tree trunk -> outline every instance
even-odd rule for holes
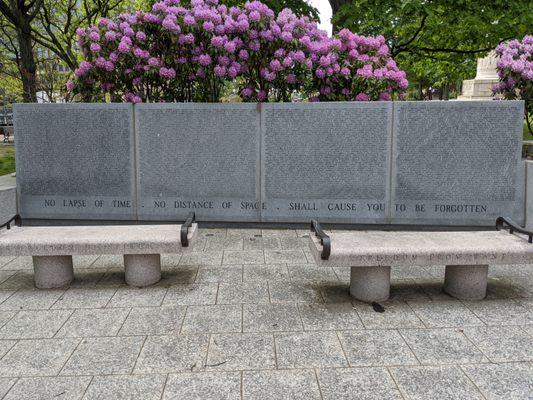
[[[344,24],[343,18],[339,18],[335,19],[335,17],[338,12],[342,6],[350,2],[350,0],[329,0],[330,5],[332,9],[332,15],[334,22],[332,23],[333,27],[333,31],[334,33],[339,31],[339,30],[343,28]]]
[[[23,102],[37,102],[36,65],[32,45],[31,32],[31,28],[29,19],[23,17],[23,24],[16,27],[17,31],[17,37],[20,53],[20,62],[19,67],[21,75],[23,87]]]
[[[443,91],[443,100],[449,100],[449,84],[445,84],[442,89]]]

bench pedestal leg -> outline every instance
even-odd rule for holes
[[[142,287],[151,285],[161,280],[161,273],[160,254],[140,254],[130,255],[128,254],[124,255],[125,277],[126,283],[131,286]]]
[[[488,270],[488,265],[446,265],[445,276],[444,291],[455,298],[467,300],[480,300],[486,297]]]
[[[73,263],[72,256],[33,256],[34,275],[35,287],[42,289],[58,288],[63,287],[71,283],[73,279]]]
[[[390,276],[391,266],[375,266],[373,267],[351,267],[350,286],[350,293],[355,299],[366,302],[375,302],[384,301],[389,298],[390,290]]]

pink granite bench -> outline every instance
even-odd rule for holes
[[[141,287],[157,283],[161,278],[160,254],[164,253],[173,254],[191,251],[197,237],[198,229],[193,212],[182,225],[133,225],[22,227],[17,216],[4,225],[7,229],[0,231],[0,256],[33,256],[35,286],[39,288],[54,288],[66,286],[73,280],[73,255],[124,255],[125,280],[129,285]]]
[[[488,264],[533,264],[533,232],[528,232],[507,218],[497,218],[495,231],[426,231],[422,232],[394,231],[338,231],[326,234],[318,222],[312,221],[311,226],[310,245],[311,251],[318,265],[330,267],[351,267],[350,290],[351,295],[361,301],[373,302],[384,301],[389,297],[391,267],[446,265],[444,285],[444,291],[454,297],[461,299],[481,299],[486,296]],[[501,231],[507,228],[509,232]]]

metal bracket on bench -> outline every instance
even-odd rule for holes
[[[496,230],[504,229],[508,229],[510,234],[513,234],[516,230],[516,232],[521,233],[527,235],[529,239],[528,242],[533,244],[533,232],[527,230],[520,226],[515,222],[511,219],[507,217],[498,217],[496,221]]]
[[[182,246],[184,247],[188,247],[189,243],[188,238],[188,230],[196,220],[195,219],[195,214],[194,212],[190,212],[186,220],[181,226],[180,237]]]
[[[323,231],[321,226],[317,220],[311,220],[311,231],[315,233],[316,236],[320,238],[323,247],[321,255],[321,259],[328,260],[331,253],[331,240],[329,236]]]
[[[20,227],[22,225],[22,221],[20,215],[19,216],[18,214],[14,216],[4,224],[0,225],[0,229],[4,227],[9,230],[11,227],[11,225],[12,221],[15,225]]]

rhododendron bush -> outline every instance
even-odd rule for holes
[[[525,115],[529,131],[533,134],[530,118],[533,113],[533,36],[528,35],[523,38],[522,42],[516,39],[499,45],[495,50],[500,59],[497,64],[498,74],[500,78],[500,82],[493,87],[493,92],[503,94],[506,99],[523,99],[525,102],[526,110]]]
[[[84,58],[75,72],[76,80],[68,82],[68,89],[79,93],[86,99],[102,97],[102,93],[108,93],[113,101],[144,102],[198,101],[209,102],[219,101],[224,84],[230,81],[238,85],[239,94],[244,101],[290,101],[295,92],[312,100],[389,100],[394,95],[400,95],[407,85],[404,72],[398,69],[382,36],[374,37],[359,36],[345,29],[331,38],[306,17],[298,17],[288,8],[277,15],[260,1],[247,2],[244,7],[227,7],[216,0],[192,0],[189,5],[181,5],[179,0],[163,0],[154,4],[151,11],[120,15],[116,20],[102,19],[97,26],[78,30],[78,43]]]

